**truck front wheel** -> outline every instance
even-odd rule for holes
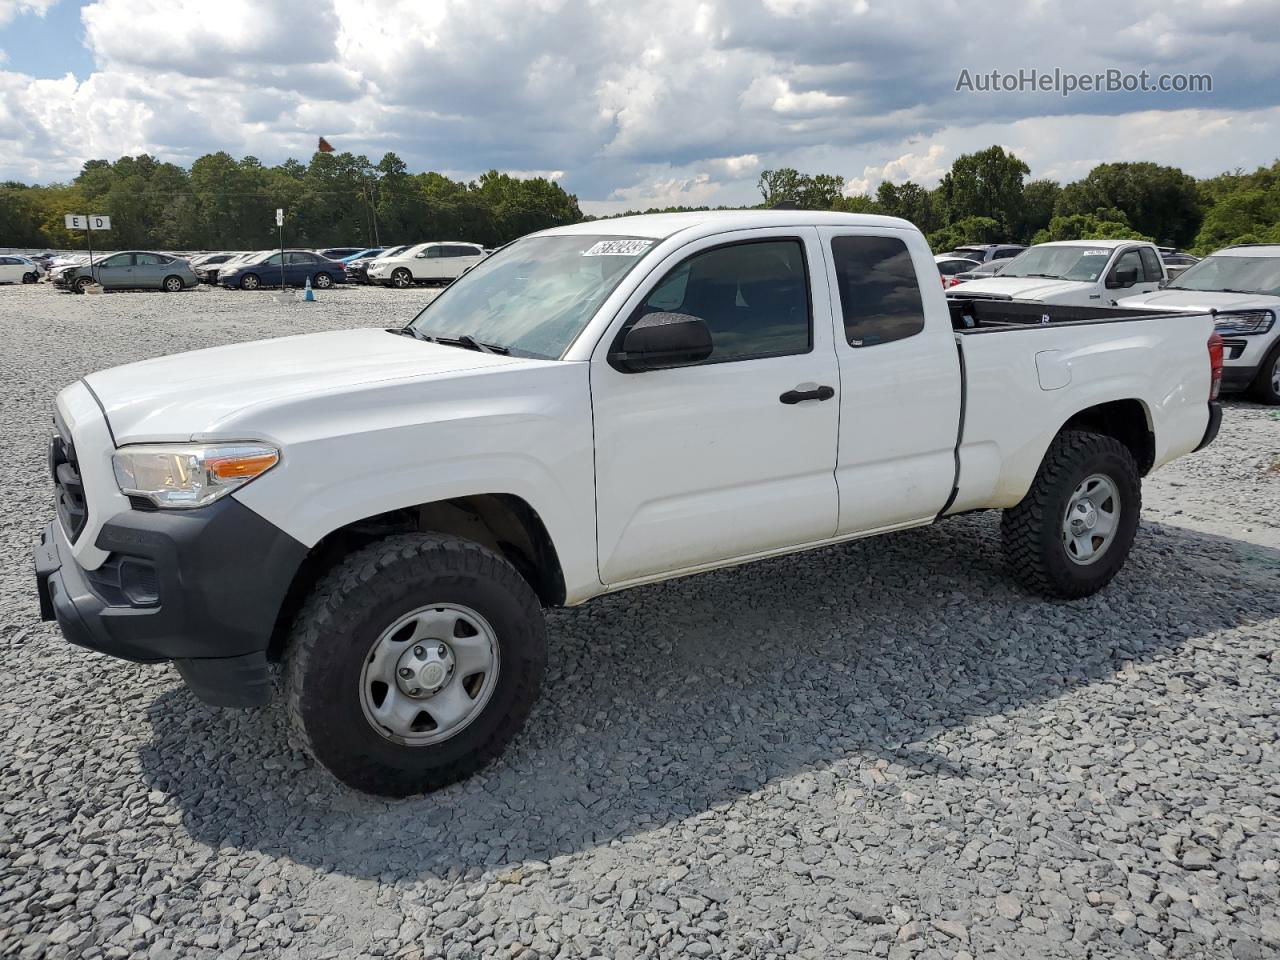
[[[544,626],[539,601],[525,579],[503,558],[475,542],[441,535],[413,534],[389,537],[351,555],[320,582],[296,619],[287,656],[287,703],[292,725],[309,753],[340,780],[357,789],[389,797],[429,792],[465,777],[498,755],[524,724],[538,693],[546,659]]]
[[[1136,534],[1141,505],[1141,477],[1130,451],[1114,437],[1086,431],[1065,430],[1055,438],[1044,458],[1029,492],[1020,503],[1004,512],[1001,529],[1004,550],[1013,575],[1029,589],[1053,598],[1074,599],[1094,594],[1112,580],[1126,561]]]

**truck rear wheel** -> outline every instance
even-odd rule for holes
[[[1052,598],[1073,599],[1091,595],[1109,583],[1123,566],[1136,535],[1141,505],[1141,478],[1130,451],[1112,436],[1068,429],[1055,438],[1044,458],[1029,492],[1018,505],[1004,511],[1001,528],[1004,550],[1013,575],[1027,588]]]
[[[309,753],[341,781],[359,790],[387,796],[403,796],[430,791],[466,777],[499,754],[524,724],[538,693],[546,659],[544,626],[539,601],[528,583],[507,561],[478,543],[429,533],[388,537],[351,555],[319,583],[296,620],[287,656],[287,703],[292,725]]]

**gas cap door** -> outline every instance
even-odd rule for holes
[[[1035,358],[1040,388],[1045,391],[1050,391],[1060,389],[1068,385],[1071,381],[1071,367],[1070,363],[1059,350],[1038,351]]]

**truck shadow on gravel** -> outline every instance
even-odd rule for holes
[[[177,685],[148,706],[153,737],[140,753],[145,779],[177,802],[189,834],[212,847],[252,848],[348,875],[373,878],[449,877],[566,854],[680,821],[743,797],[780,778],[837,766],[855,785],[872,784],[877,760],[960,778],[981,778],[985,769],[930,748],[930,739],[995,715],[1016,711],[1111,678],[1129,664],[1162,659],[1191,640],[1274,618],[1280,610],[1280,552],[1163,524],[1144,524],[1130,562],[1117,581],[1100,595],[1072,605],[1029,597],[1009,581],[1000,563],[997,518],[987,515],[610,596],[549,618],[550,659],[543,695],[528,726],[503,758],[470,780],[430,796],[394,802],[366,797],[341,787],[289,745],[282,710],[222,711],[205,707]]]

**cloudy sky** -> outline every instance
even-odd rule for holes
[[[1274,0],[1072,0],[962,0],[358,0],[0,0],[0,178],[45,182],[73,177],[84,159],[147,152],[182,164],[216,149],[273,162],[310,155],[318,136],[373,159],[394,150],[414,169],[433,169],[468,178],[490,168],[555,176],[592,213],[654,205],[753,202],[758,172],[777,165],[842,174],[853,191],[911,178],[932,185],[957,154],[999,142],[1029,162],[1033,175],[1070,181],[1101,161],[1146,159],[1177,165],[1198,176],[1270,162],[1280,154],[1280,5]],[[1203,93],[987,93],[955,90],[961,72],[1052,70],[1211,74],[1214,89]]]

